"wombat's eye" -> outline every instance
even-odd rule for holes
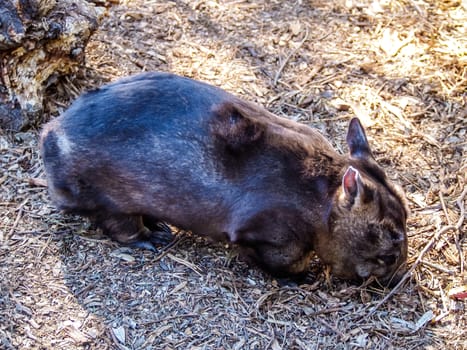
[[[395,263],[397,259],[396,255],[392,254],[388,255],[382,255],[377,257],[377,262],[382,265],[391,265]]]
[[[394,230],[389,230],[390,236],[393,241],[398,242],[403,241],[404,239],[404,234]]]

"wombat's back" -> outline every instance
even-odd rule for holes
[[[118,81],[83,95],[61,116],[48,124],[42,134],[42,151],[52,198],[61,209],[84,214],[103,208],[114,210],[152,215],[184,228],[211,235],[226,231],[232,217],[249,214],[275,202],[291,202],[297,192],[295,206],[304,200],[297,182],[285,174],[291,161],[284,162],[285,155],[278,148],[290,146],[265,147],[266,140],[263,134],[266,123],[275,124],[277,120],[260,121],[260,126],[243,125],[243,120],[235,112],[218,109],[227,106],[250,108],[246,113],[262,115],[266,111],[242,101],[220,89],[197,81],[165,73],[145,73]],[[333,152],[328,143],[319,135],[323,145]],[[235,148],[246,147],[241,152]]]
[[[135,133],[144,141],[148,134],[152,137],[156,131],[160,137],[168,136],[175,137],[174,132],[184,136],[206,136],[206,130],[203,126],[203,120],[210,117],[206,112],[212,109],[216,105],[234,97],[222,90],[204,83],[166,73],[153,73],[146,73],[123,79],[82,95],[73,104],[60,118],[61,126],[66,133],[85,140],[89,144],[94,142],[96,146],[103,147],[107,143],[131,141],[133,144]]]

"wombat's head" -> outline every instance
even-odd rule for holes
[[[398,281],[404,272],[407,253],[406,219],[408,214],[402,192],[388,180],[384,172],[376,163],[373,157],[364,131],[358,119],[354,118],[350,123],[347,137],[347,141],[350,151],[350,165],[343,171],[341,184],[334,197],[328,223],[329,234],[317,234],[315,244],[315,251],[323,262],[331,267],[332,274],[342,278],[362,280],[374,275],[382,284],[393,284]]]

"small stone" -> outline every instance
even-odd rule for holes
[[[10,146],[8,141],[5,136],[0,136],[0,152],[1,150],[5,150],[9,149]]]

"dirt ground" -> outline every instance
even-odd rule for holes
[[[272,112],[319,129],[341,153],[347,151],[344,140],[347,123],[354,114],[361,118],[376,156],[391,178],[403,186],[412,212],[408,222],[410,274],[393,291],[357,285],[333,278],[328,280],[318,259],[312,262],[306,284],[285,287],[265,273],[240,261],[230,247],[178,232],[175,243],[157,253],[123,248],[99,235],[83,218],[62,215],[53,208],[43,185],[44,174],[37,149],[37,129],[14,134],[0,133],[0,349],[273,349],[467,349],[466,258],[467,245],[465,211],[466,198],[467,60],[467,1],[452,0],[307,0],[284,1],[270,0],[186,1],[122,0],[108,5],[108,13],[87,47],[86,67],[49,90],[47,121],[60,113],[83,91],[128,74],[151,70],[169,71],[208,82],[267,107]]]

